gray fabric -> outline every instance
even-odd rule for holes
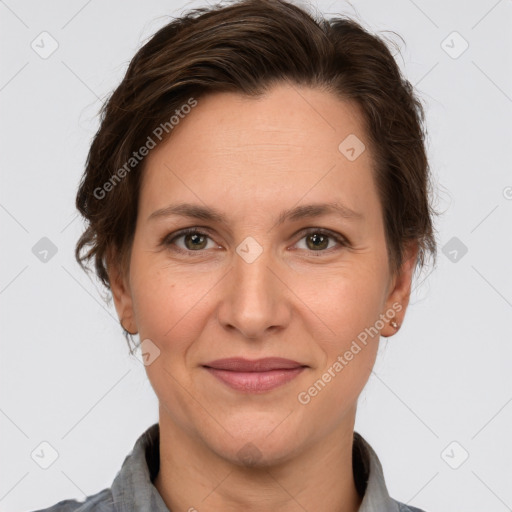
[[[40,509],[33,512],[170,512],[153,483],[159,469],[159,424],[155,423],[144,432],[137,440],[131,453],[126,457],[120,470],[116,475],[111,487],[89,496],[82,502],[75,500],[64,500],[46,509]],[[358,491],[364,496],[358,512],[425,512],[420,509],[408,506],[393,499],[388,494],[380,462],[375,452],[359,433],[354,432],[353,458],[354,474]]]

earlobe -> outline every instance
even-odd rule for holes
[[[128,280],[125,274],[113,258],[109,258],[107,266],[107,272],[109,277],[109,281],[116,310],[122,327],[132,335],[138,332],[134,316],[133,303],[131,292]]]
[[[127,331],[129,334],[134,335],[138,334],[138,332],[135,326],[135,323],[133,319],[133,316],[131,316],[128,322],[124,319],[120,320],[121,325],[125,331]]]
[[[418,245],[416,241],[408,245],[402,264],[393,281],[394,281],[385,304],[385,316],[389,319],[381,332],[381,336],[388,337],[396,333],[401,327],[410,298],[413,275],[416,267],[418,251]]]

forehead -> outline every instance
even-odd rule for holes
[[[294,203],[307,193],[310,200],[342,200],[356,210],[356,204],[372,199],[373,177],[371,155],[367,145],[357,158],[347,158],[345,140],[360,153],[366,140],[362,116],[356,104],[341,100],[332,94],[321,90],[283,84],[274,87],[263,96],[255,98],[233,93],[215,93],[199,98],[197,105],[174,127],[170,137],[152,150],[146,158],[140,201],[140,209],[160,207],[184,194],[190,199],[207,203],[216,203],[235,198],[241,202],[258,201],[259,206],[276,204],[281,207],[284,198]]]

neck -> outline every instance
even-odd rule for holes
[[[358,512],[361,501],[355,486],[352,463],[353,430],[355,415],[344,425],[332,432],[318,443],[312,445],[293,458],[281,463],[264,467],[242,467],[219,456],[198,439],[181,429],[161,410],[160,415],[160,468],[154,484],[171,512],[181,510],[207,512],[222,510],[227,512],[243,510],[250,512],[274,511],[293,512],[321,509],[326,512]]]

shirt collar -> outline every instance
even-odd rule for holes
[[[170,512],[153,483],[158,473],[160,460],[159,451],[159,424],[155,423],[146,430],[137,440],[132,451],[125,459],[113,482],[111,489],[116,512]],[[398,512],[399,508],[397,502],[390,497],[387,490],[380,461],[372,448],[359,433],[354,432],[353,455],[353,461],[354,475],[358,492],[364,496],[358,512]]]
[[[158,472],[160,459],[159,450],[159,424],[155,423],[146,430],[137,440],[131,453],[126,457],[120,470],[117,474],[111,487],[113,500],[117,512],[170,512],[157,489],[152,483]]]
[[[397,502],[391,498],[388,492],[384,477],[382,466],[376,453],[367,441],[358,433],[354,431],[353,456],[354,477],[358,488],[366,482],[363,499],[358,512],[399,512],[399,507]]]

